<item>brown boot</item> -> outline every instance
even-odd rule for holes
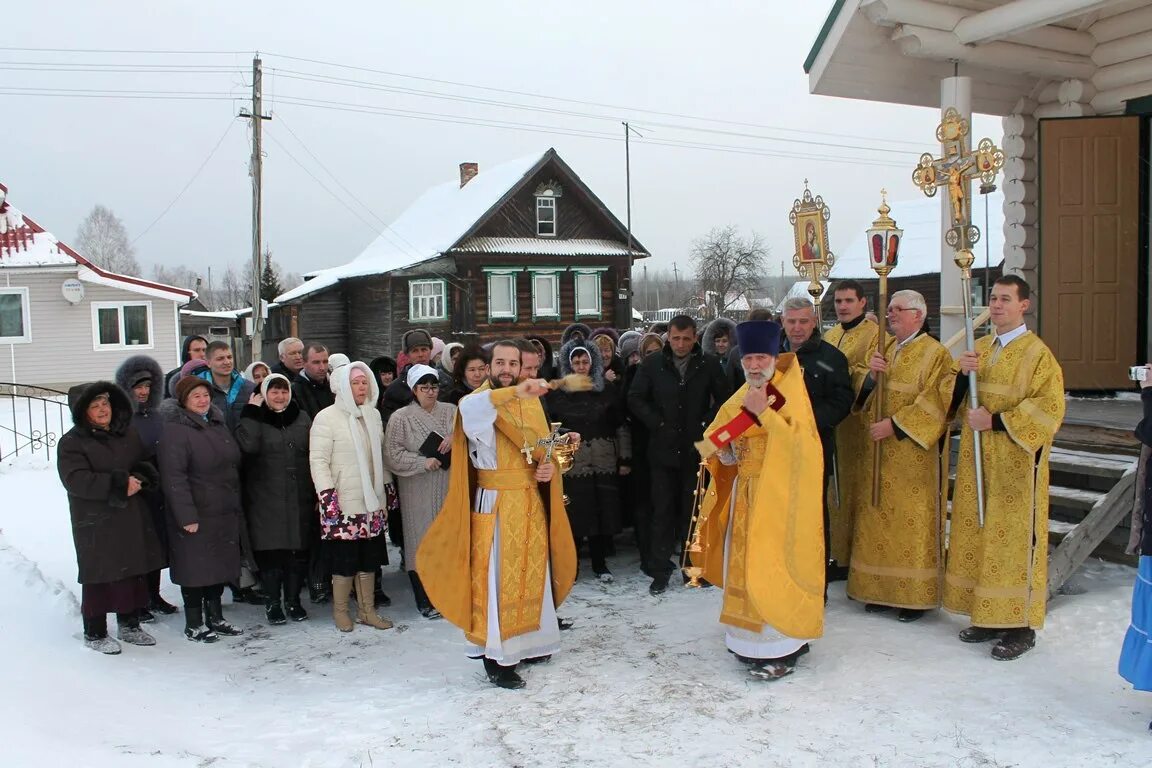
[[[357,622],[379,629],[389,629],[394,626],[391,621],[376,614],[374,604],[375,572],[359,572],[356,576],[355,584],[356,588],[356,597],[358,609]]]
[[[349,598],[351,594],[354,581],[353,577],[332,575],[332,596],[333,614],[336,627],[343,632],[351,632],[354,626],[349,611]]]

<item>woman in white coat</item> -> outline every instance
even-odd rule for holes
[[[383,432],[381,418],[375,407],[378,397],[376,378],[365,363],[357,361],[341,367],[332,373],[336,397],[335,404],[318,412],[310,434],[310,464],[312,477],[319,497],[323,552],[332,573],[333,608],[335,624],[340,631],[352,631],[353,623],[349,613],[349,598],[354,585],[356,591],[357,621],[379,629],[392,628],[392,622],[377,615],[372,601],[376,570],[386,559],[386,506],[385,485],[393,480],[383,465]]]

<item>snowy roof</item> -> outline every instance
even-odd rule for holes
[[[563,256],[629,256],[628,246],[615,241],[598,239],[503,238],[491,237],[471,237],[452,249],[460,252],[502,254],[533,254]],[[631,253],[637,257],[646,257],[648,253],[634,248]]]
[[[281,303],[291,301],[332,286],[342,279],[385,273],[409,267],[438,257],[452,246],[515,185],[543,159],[547,152],[513,160],[482,171],[460,188],[458,179],[443,183],[428,190],[386,228],[384,233],[367,247],[358,257],[348,264],[319,271],[301,285],[278,296],[276,300]]]
[[[890,276],[901,277],[940,272],[942,237],[941,214],[941,198],[921,196],[911,200],[891,203],[891,216],[905,232],[899,253],[899,264]],[[982,238],[973,249],[978,264],[983,265],[986,244],[989,252],[991,265],[996,266],[1003,262],[1004,238],[1003,193],[999,190],[986,196],[977,196],[972,209],[972,220],[982,231]],[[832,269],[832,279],[856,278],[861,279],[875,278],[876,274],[870,267],[866,230],[878,214],[873,213],[858,227],[858,234],[847,251],[835,250],[837,260]],[[988,207],[988,227],[985,226],[985,202]]]
[[[11,205],[7,200],[8,188],[0,183],[0,268],[63,266],[78,268],[77,276],[82,282],[104,285],[181,303],[185,303],[196,296],[195,292],[130,276],[113,273],[96,266]]]

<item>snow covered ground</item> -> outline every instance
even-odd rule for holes
[[[391,565],[385,580],[397,629],[382,632],[359,626],[349,635],[338,634],[323,606],[304,624],[268,628],[258,606],[225,606],[228,617],[246,627],[246,635],[203,647],[182,639],[182,615],[161,618],[151,629],[159,644],[106,658],[82,647],[74,560],[64,491],[41,457],[0,466],[0,752],[0,766],[348,767],[373,766],[894,766],[1152,766],[1152,695],[1131,692],[1115,672],[1134,571],[1094,561],[1074,579],[1075,594],[1057,599],[1036,650],[1013,664],[992,661],[987,646],[967,646],[955,640],[964,620],[942,614],[905,626],[886,616],[867,616],[834,584],[826,632],[792,677],[775,683],[752,681],[722,646],[717,590],[674,589],[658,600],[650,597],[630,548],[612,562],[620,581],[607,587],[583,578],[560,613],[577,621],[553,662],[526,670],[527,688],[516,693],[491,688],[478,664],[463,657],[461,633],[443,621],[426,621],[416,612],[404,577]],[[178,603],[178,589],[165,585],[167,599]]]

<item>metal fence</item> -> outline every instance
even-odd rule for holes
[[[50,460],[60,438],[73,424],[65,392],[47,388],[16,383],[0,382],[0,461],[23,455],[27,456],[40,455]]]

